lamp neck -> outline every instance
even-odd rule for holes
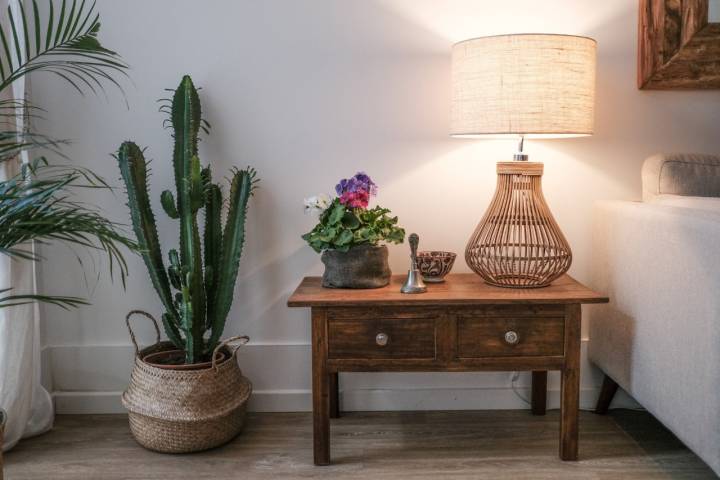
[[[524,135],[521,135],[520,138],[518,149],[518,153],[514,154],[513,157],[513,161],[526,161],[530,160],[528,155],[523,153],[524,141]]]

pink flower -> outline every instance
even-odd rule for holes
[[[348,207],[355,208],[367,208],[369,201],[369,192],[362,190],[353,192],[349,191],[344,192],[340,197],[340,203]]]

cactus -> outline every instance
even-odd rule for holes
[[[165,311],[162,318],[165,331],[170,341],[185,352],[185,362],[189,364],[206,360],[220,340],[232,302],[245,236],[246,209],[257,182],[255,169],[234,170],[230,181],[229,206],[224,228],[222,224],[223,193],[220,184],[213,183],[210,167],[202,168],[198,155],[198,138],[200,130],[209,131],[209,124],[202,119],[199,95],[189,76],[185,76],[174,93],[170,106],[161,108],[169,114],[174,138],[173,166],[175,178],[176,195],[167,189],[160,196],[161,206],[167,215],[180,223],[179,249],[168,251],[168,268],[164,263],[148,189],[148,163],[141,148],[129,141],[122,144],[116,156],[126,188],[133,227],[148,273]],[[198,212],[204,211],[204,225],[202,237],[199,229]]]

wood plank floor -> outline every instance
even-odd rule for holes
[[[92,479],[115,480],[195,479],[201,480],[295,478],[352,479],[510,479],[515,480],[574,479],[692,479],[717,478],[702,462],[646,412],[615,410],[605,417],[581,412],[580,462],[562,462],[558,460],[558,411],[552,411],[543,417],[533,417],[527,411],[348,413],[331,423],[333,465],[325,467],[312,466],[311,416],[307,413],[250,414],[244,433],[228,445],[208,452],[186,455],[166,455],[149,452],[136,445],[129,434],[126,417],[121,415],[59,416],[54,430],[48,434],[21,442],[14,450],[6,454],[6,480],[81,480]]]

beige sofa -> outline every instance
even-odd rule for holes
[[[593,287],[609,295],[612,304],[592,308],[589,312],[590,324],[589,358],[607,375],[597,410],[605,411],[618,384],[657,418],[720,475],[720,157],[707,155],[657,155],[646,160],[642,168],[643,202],[604,202],[596,207],[593,261]]]

